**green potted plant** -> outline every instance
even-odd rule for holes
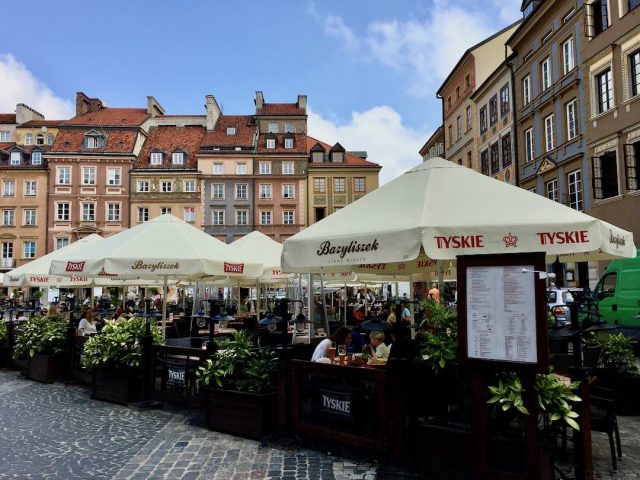
[[[258,350],[254,349],[249,335],[246,331],[237,331],[234,340],[218,341],[219,350],[198,369],[197,376],[203,387],[205,415],[208,428],[254,438],[259,438],[273,431],[276,427],[278,396],[275,383],[278,364],[278,359],[272,351]]]
[[[9,353],[8,336],[8,331],[6,323],[3,319],[0,319],[0,367],[4,367],[8,362],[10,351]]]
[[[52,383],[59,372],[61,362],[61,358],[65,351],[67,336],[66,330],[67,324],[63,322],[40,316],[33,316],[26,321],[17,337],[13,353],[14,357],[27,356],[27,367],[29,378],[43,382]]]
[[[141,317],[134,317],[128,318],[123,316],[115,320],[108,320],[100,333],[90,338],[85,342],[81,362],[83,367],[94,373],[93,391],[92,398],[124,404],[133,401],[139,400],[141,392],[140,388],[142,375],[143,340],[146,330],[145,319]],[[164,344],[159,327],[151,327],[152,343],[157,345]]]

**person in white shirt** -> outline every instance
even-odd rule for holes
[[[389,355],[390,347],[384,343],[385,338],[385,334],[380,331],[374,331],[369,334],[372,343],[368,346],[373,357],[379,359],[387,359]]]
[[[93,309],[87,308],[84,314],[84,316],[80,321],[78,327],[78,334],[82,336],[82,335],[86,336],[88,335],[97,333],[97,330],[94,318],[93,317]]]

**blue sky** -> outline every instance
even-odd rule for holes
[[[383,164],[382,181],[387,181],[420,161],[417,151],[439,123],[441,109],[434,92],[465,49],[520,17],[520,0],[324,0],[158,1],[111,0],[107,2],[68,0],[63,2],[29,1],[29,18],[26,22],[24,5],[13,2],[3,5],[4,19],[22,19],[16,28],[0,28],[0,112],[12,112],[18,102],[27,103],[52,118],[72,114],[75,91],[106,100],[110,106],[144,106],[147,94],[155,96],[169,113],[203,113],[204,95],[213,94],[228,114],[251,114],[255,90],[263,90],[267,101],[294,102],[298,94],[309,95],[309,133],[331,143],[339,141],[348,149],[369,151],[369,159]]]

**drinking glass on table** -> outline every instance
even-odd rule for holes
[[[338,353],[341,366],[342,365],[344,365],[346,356],[346,345],[339,345],[338,348]]]
[[[331,342],[331,343],[328,350],[328,355],[331,362],[332,363],[334,363],[336,352],[336,344],[335,342]]]

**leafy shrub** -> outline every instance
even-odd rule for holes
[[[600,353],[599,362],[602,367],[614,369],[621,373],[638,374],[638,367],[636,363],[633,348],[634,339],[622,333],[615,334],[611,333],[595,339],[600,344],[602,348]]]
[[[33,316],[26,321],[21,332],[17,337],[14,349],[14,357],[25,355],[32,357],[36,354],[52,355],[64,352],[66,344],[67,327],[67,323],[40,316]]]
[[[6,324],[1,318],[0,320],[0,345],[4,344],[7,340],[8,336],[8,332]]]

